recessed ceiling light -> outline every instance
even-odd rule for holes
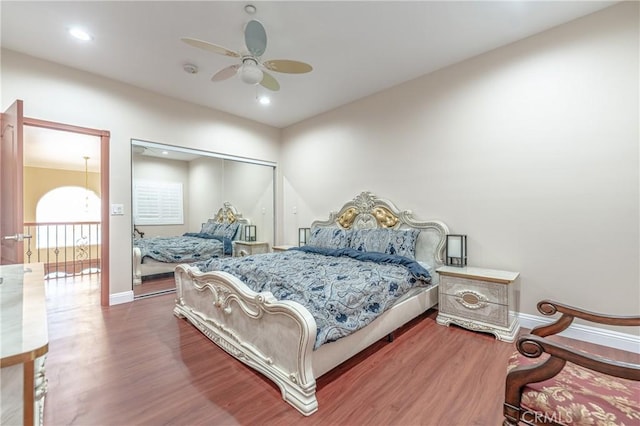
[[[168,155],[169,154],[168,151],[162,151],[163,156],[164,155]]]
[[[271,102],[270,98],[267,96],[263,96],[265,95],[258,97],[258,100],[260,104],[265,105],[269,105]]]
[[[92,38],[90,34],[83,29],[78,27],[74,27],[70,29],[69,28],[69,33],[74,37],[77,39],[84,41],[88,41],[92,40]]]

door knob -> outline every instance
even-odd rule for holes
[[[32,236],[28,234],[14,234],[16,235],[4,236],[3,238],[4,240],[8,240],[23,241],[24,239],[28,239],[32,238]]]

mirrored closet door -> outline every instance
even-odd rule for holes
[[[273,246],[275,239],[275,164],[145,141],[132,139],[132,239],[133,243],[132,252],[133,263],[132,284],[135,299],[175,291],[175,284],[172,271],[177,263],[188,263],[216,256],[228,256],[233,254],[219,238],[203,235],[204,224],[218,221],[229,222],[245,219],[252,225],[251,234],[234,236],[238,240],[249,240]],[[225,217],[218,216],[222,211]]]

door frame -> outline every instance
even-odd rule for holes
[[[32,118],[24,117],[22,125],[70,132],[100,137],[100,178],[101,200],[101,246],[100,253],[101,257],[100,268],[100,287],[101,291],[100,302],[101,306],[109,306],[110,296],[109,263],[109,221],[110,217],[109,202],[109,171],[110,167],[109,152],[110,132],[105,130],[101,130],[82,127]]]

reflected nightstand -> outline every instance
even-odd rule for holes
[[[233,256],[235,257],[246,256],[256,254],[269,253],[269,246],[268,242],[252,241],[233,241]]]

